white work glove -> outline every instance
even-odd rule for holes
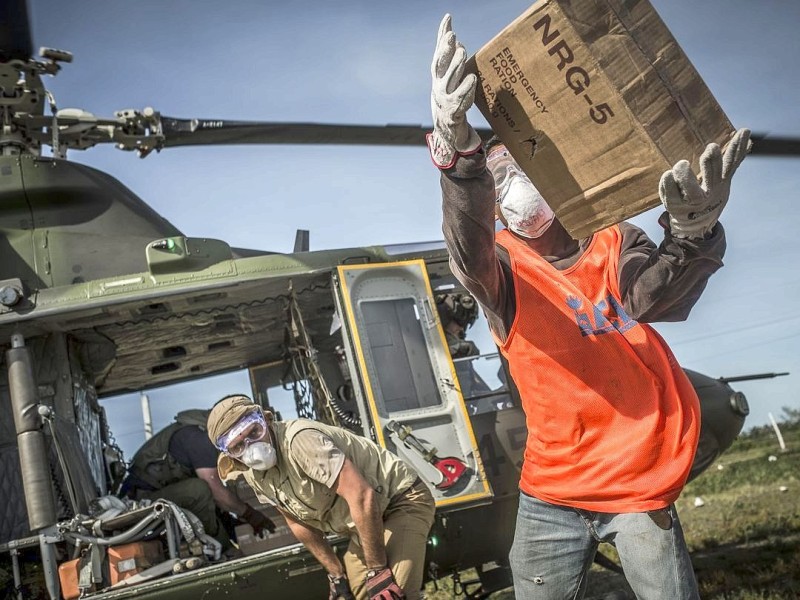
[[[674,237],[701,239],[711,232],[728,200],[732,176],[750,149],[750,129],[739,129],[727,146],[723,155],[718,144],[712,143],[708,145],[700,158],[702,185],[692,170],[688,161],[682,160],[662,175],[659,185],[660,198],[669,215],[670,229]]]
[[[473,105],[477,81],[477,77],[473,74],[464,75],[466,56],[466,52],[463,45],[457,41],[451,27],[451,16],[446,14],[439,27],[436,47],[431,67],[432,81],[431,103],[434,126],[433,132],[426,137],[434,164],[441,169],[451,168],[460,155],[473,154],[481,148],[481,139],[465,118],[467,110]]]

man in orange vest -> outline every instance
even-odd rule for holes
[[[581,598],[585,592],[588,568],[600,542],[614,542],[629,583],[639,598],[697,599],[697,586],[681,528],[673,503],[687,481],[700,430],[698,397],[664,340],[646,322],[685,320],[712,275],[721,265],[726,241],[718,218],[728,198],[731,178],[749,149],[749,130],[739,130],[723,152],[711,143],[701,157],[702,186],[685,160],[662,175],[659,192],[666,211],[660,219],[665,238],[658,248],[641,229],[623,222],[581,240],[573,240],[499,140],[485,148],[464,116],[474,99],[476,77],[464,74],[465,51],[453,34],[448,14],[440,26],[432,67],[434,131],[427,137],[432,159],[441,172],[443,196],[443,229],[453,272],[480,303],[520,393],[528,431],[520,484],[521,491],[515,536],[510,555],[516,597],[524,599]],[[495,233],[495,213],[506,227]]]

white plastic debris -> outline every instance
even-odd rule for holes
[[[716,469],[720,471],[724,469],[724,465],[722,464],[718,464]]]
[[[699,496],[695,498],[694,502],[694,506],[697,507],[701,507],[705,505],[705,504],[704,500],[700,497]]]
[[[770,462],[774,462],[778,460],[776,456],[775,455],[771,455],[768,457],[768,461]]]
[[[780,492],[784,492],[788,491],[788,487],[786,486],[780,486],[779,489]]]

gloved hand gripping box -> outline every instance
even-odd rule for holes
[[[467,68],[479,74],[476,102],[486,119],[556,213],[563,226],[577,239],[659,205],[658,185],[661,174],[683,158],[692,162],[694,170],[707,143],[714,141],[724,146],[735,130],[692,64],[649,2],[645,0],[543,0],[533,5],[472,57]]]

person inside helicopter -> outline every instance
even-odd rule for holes
[[[192,512],[201,522],[206,533],[221,542],[223,555],[227,558],[233,558],[239,554],[230,539],[234,523],[230,517],[231,513],[250,525],[257,535],[264,530],[275,532],[275,524],[265,515],[240,499],[221,482],[216,469],[219,452],[209,440],[206,433],[206,426],[209,410],[192,409],[177,413],[174,422],[157,433],[143,444],[135,454],[128,468],[128,474],[122,484],[120,495],[135,500],[154,500],[161,498],[171,501],[181,508]]]
[[[478,305],[471,293],[444,293],[436,294],[435,299],[437,309],[445,336],[449,351],[453,360],[460,389],[465,400],[479,394],[491,391],[491,389],[477,372],[470,357],[476,357],[480,355],[480,351],[474,341],[466,339],[466,331],[476,322],[478,315]]]
[[[600,542],[614,542],[627,578],[638,598],[698,598],[697,584],[674,503],[689,475],[701,431],[698,395],[665,343],[648,322],[685,320],[713,273],[722,266],[726,235],[718,219],[728,199],[732,177],[749,150],[749,129],[738,130],[723,152],[717,144],[709,144],[700,158],[702,184],[685,160],[663,174],[658,191],[666,212],[660,218],[665,240],[657,247],[642,230],[627,222],[611,226],[583,240],[574,240],[499,138],[484,145],[465,117],[475,98],[477,76],[466,73],[466,51],[452,31],[450,14],[440,24],[431,70],[434,130],[427,136],[431,157],[441,174],[443,230],[453,273],[480,303],[519,392],[528,427],[515,535],[509,558],[517,597],[544,599],[581,598],[586,592],[587,571]],[[505,226],[496,232],[495,217]]]

